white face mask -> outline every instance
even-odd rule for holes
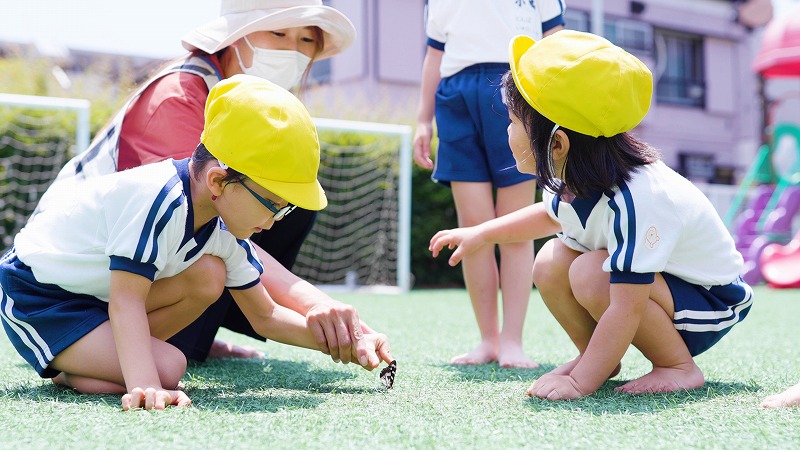
[[[245,36],[244,40],[253,52],[252,67],[245,67],[242,60],[237,47],[233,47],[241,69],[246,74],[256,76],[272,82],[288,90],[297,86],[301,80],[304,72],[311,62],[311,58],[295,50],[277,50],[254,47]]]

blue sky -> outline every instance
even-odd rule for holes
[[[179,41],[189,30],[216,17],[219,10],[219,0],[130,0],[126,1],[104,0],[2,0],[3,4],[0,14],[0,41],[28,42],[40,44],[45,48],[57,49],[61,46],[73,48],[166,58],[178,56],[184,53]],[[778,14],[798,0],[772,0]]]
[[[194,27],[211,20],[219,14],[219,0],[130,0],[126,1],[106,0],[3,0],[0,16],[0,41],[31,42],[51,47],[58,46],[128,54],[161,57],[173,57],[184,53],[179,40]]]

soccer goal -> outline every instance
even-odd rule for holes
[[[85,150],[89,145],[90,125],[89,113],[90,105],[89,100],[31,96],[0,93],[0,232],[3,238],[0,247],[4,251],[12,246],[13,238],[26,222],[41,196],[69,158],[77,152]]]
[[[376,292],[406,292],[410,285],[411,127],[398,125],[326,119],[314,119],[320,135],[321,159],[319,178],[329,200],[329,206],[319,214],[316,225],[302,247],[293,269],[298,276],[328,291],[366,290]],[[83,100],[0,94],[0,214],[3,249],[12,246],[13,237],[25,223],[43,193],[69,158],[87,148],[89,143],[89,101]]]
[[[299,276],[328,291],[349,290],[363,290],[375,292],[404,292],[410,289],[411,144],[412,131],[410,126],[316,118],[315,122],[320,136],[321,156],[319,179],[328,196],[329,206],[319,213],[316,224],[301,249],[293,270]]]

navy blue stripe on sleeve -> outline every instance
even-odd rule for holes
[[[427,43],[427,45],[433,48],[442,51],[446,50],[445,49],[445,43],[434,40],[435,39],[428,38]]]
[[[264,274],[264,268],[261,262],[255,254],[253,254],[251,245],[246,241],[237,239],[237,243],[244,248],[247,256],[247,260],[257,269],[260,274]]]
[[[618,262],[620,255],[624,245],[624,241],[622,236],[621,223],[621,216],[619,207],[614,200],[613,193],[606,193],[612,196],[608,203],[609,206],[614,214],[613,230],[617,246],[614,252],[611,256],[611,271],[620,270]]]
[[[152,205],[147,217],[141,233],[133,260],[142,261],[144,251],[151,237],[152,233],[151,231],[156,220],[156,217],[161,206],[163,204],[172,188],[178,183],[180,182],[180,178],[176,175],[169,180],[161,190]]]
[[[243,290],[248,289],[260,283],[260,278],[259,278],[245,285],[236,287],[226,287],[230,290]]]
[[[560,25],[565,25],[565,22],[563,16],[558,16],[542,24],[542,32],[545,33],[550,30]]]
[[[637,233],[635,207],[631,193],[627,185],[623,182],[618,186],[625,202],[628,228],[627,246],[623,268],[624,271],[632,271],[632,261],[634,253]]]
[[[612,271],[610,274],[610,283],[641,284],[650,284],[654,282],[655,278],[655,273],[642,273],[626,272]]]
[[[140,262],[124,257],[111,255],[110,258],[109,270],[118,270],[133,273],[147,278],[151,281],[153,281],[158,268],[154,265]]]
[[[172,202],[159,220],[155,227],[153,237],[153,244],[151,250],[151,254],[147,262],[147,263],[152,264],[156,259],[158,252],[158,237],[165,227],[171,218],[175,210],[183,204],[184,200],[184,196],[180,196]]]

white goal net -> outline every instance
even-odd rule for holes
[[[316,224],[302,246],[293,270],[299,276],[326,290],[368,290],[380,292],[402,292],[410,289],[410,214],[411,180],[411,128],[407,126],[327,119],[315,119],[320,138],[321,156],[319,179],[325,190],[330,204],[319,213]]]
[[[369,290],[375,292],[405,292],[410,287],[411,128],[407,126],[326,119],[314,119],[320,135],[321,159],[319,178],[329,200],[329,206],[319,213],[316,224],[301,248],[293,270],[300,277],[326,290]],[[89,101],[0,94],[0,214],[3,250],[10,247],[14,236],[25,223],[43,193],[69,158],[89,146]]]
[[[2,239],[0,247],[4,253],[12,244],[13,238],[26,222],[42,195],[65,163],[77,151],[81,151],[89,146],[89,101],[85,100],[5,94],[0,94],[0,232]]]

